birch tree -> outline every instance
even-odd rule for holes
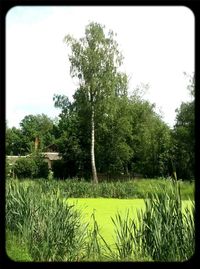
[[[91,165],[93,182],[98,183],[97,173],[95,159],[95,129],[98,124],[98,120],[99,113],[101,113],[113,102],[111,101],[116,95],[120,95],[126,94],[126,87],[119,87],[125,81],[127,76],[117,71],[122,62],[123,58],[118,48],[118,44],[114,39],[114,33],[110,30],[107,35],[103,32],[105,27],[97,23],[92,22],[85,28],[85,37],[76,40],[72,35],[67,35],[64,40],[70,49],[69,62],[70,60],[70,72],[71,76],[77,78],[79,82],[79,86],[77,91],[84,95],[88,109],[88,119],[90,122],[91,150]]]

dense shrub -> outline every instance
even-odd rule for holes
[[[17,160],[15,164],[14,169],[15,175],[19,178],[29,178],[27,177],[33,178],[36,173],[37,168],[35,163],[33,159],[28,157],[22,157],[18,159]]]
[[[33,155],[25,157],[22,157],[17,160],[14,166],[14,172],[16,177],[19,178],[36,178],[40,177],[47,178],[48,176],[48,165],[44,160],[44,159],[41,155],[37,154],[33,154]]]
[[[36,165],[36,172],[33,177],[36,178],[47,178],[49,173],[48,165],[44,158],[41,154],[35,154],[31,156],[31,157],[34,161]]]

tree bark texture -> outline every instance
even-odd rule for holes
[[[95,142],[95,138],[94,121],[94,107],[92,106],[91,123],[91,158],[92,174],[93,182],[96,183],[98,183],[97,172],[96,172],[95,155],[94,148]]]

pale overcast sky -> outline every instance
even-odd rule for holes
[[[19,123],[26,115],[43,113],[54,119],[61,112],[54,108],[53,94],[64,94],[71,98],[77,86],[75,81],[71,79],[69,72],[70,65],[68,61],[68,47],[63,41],[64,35],[71,34],[77,38],[84,37],[85,26],[92,21],[100,23],[106,26],[106,32],[111,28],[117,35],[116,39],[124,57],[123,71],[131,78],[129,85],[130,91],[141,83],[148,83],[150,86],[145,98],[156,104],[157,111],[162,111],[164,121],[173,128],[175,117],[175,110],[184,101],[191,101],[187,87],[187,80],[182,72],[194,73],[194,16],[191,10],[185,7],[153,6],[143,6],[139,7],[133,6],[106,6],[102,7],[92,6],[66,6],[61,7],[35,6],[13,7],[6,16],[6,117],[9,127],[15,126],[19,128]]]

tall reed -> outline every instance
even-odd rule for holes
[[[172,181],[169,185],[164,188],[163,192],[160,191],[159,194],[149,194],[148,198],[145,201],[146,210],[139,214],[140,224],[140,231],[142,234],[142,245],[145,252],[152,257],[153,261],[183,261],[189,259],[194,252],[195,233],[194,220],[194,203],[191,202],[191,210],[188,206],[184,212],[183,209],[179,183],[176,181]]]
[[[58,187],[57,191],[44,193],[40,185],[26,187],[20,184],[16,181],[9,181],[6,187],[6,228],[9,230],[19,234],[23,237],[26,242],[30,254],[34,261],[73,261],[81,259],[83,245],[85,244],[86,230],[87,224],[83,222],[79,211],[75,210],[73,206],[67,204],[60,195],[60,191]]]
[[[179,181],[170,181],[162,187],[152,187],[152,190],[145,199],[145,210],[141,210],[137,212],[137,219],[128,211],[124,218],[118,213],[112,220],[115,230],[115,242],[114,246],[110,246],[102,236],[95,218],[95,214],[92,214],[93,228],[84,222],[80,212],[66,202],[66,196],[61,184],[53,181],[36,182],[39,184],[24,184],[17,180],[8,180],[6,183],[6,228],[22,237],[28,247],[29,253],[34,261],[102,261],[106,260],[113,261],[183,261],[188,259],[194,254],[195,245],[194,202],[190,201],[190,207],[188,206],[183,210],[182,200]]]
[[[138,221],[128,216],[128,213],[123,221],[121,217],[118,213],[112,220],[115,226],[116,236],[116,245],[119,259],[127,259],[131,260],[135,257],[142,257],[146,260],[147,259],[155,261],[183,261],[189,259],[194,254],[195,246],[195,236],[194,213],[194,201],[190,203],[191,207],[187,206],[183,211],[179,182],[175,181],[166,185],[164,189],[158,189],[155,193],[149,194],[145,201],[145,209],[137,212]]]

